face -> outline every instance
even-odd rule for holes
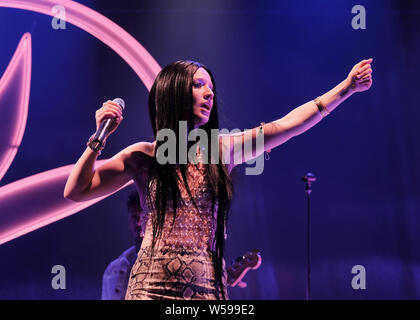
[[[208,72],[203,68],[199,68],[195,73],[193,77],[193,104],[194,124],[196,128],[207,123],[210,117],[211,110],[213,106],[213,84],[210,76]]]
[[[142,225],[143,221],[142,222],[143,215],[141,210],[139,211],[132,209],[129,212],[129,227],[131,234],[136,242],[141,242],[142,238],[142,235],[144,226]]]

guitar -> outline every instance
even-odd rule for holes
[[[260,253],[257,249],[248,252],[244,255],[239,257],[233,262],[231,266],[227,268],[227,285],[233,287],[237,285],[242,288],[246,287],[246,282],[241,281],[246,274],[250,269],[255,270],[259,268],[261,264],[262,260]]]

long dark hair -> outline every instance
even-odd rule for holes
[[[193,96],[192,91],[194,74],[200,67],[205,69],[210,75],[213,86],[213,106],[208,122],[199,128],[207,132],[207,137],[211,137],[211,129],[219,129],[218,116],[218,109],[216,95],[216,85],[211,71],[200,63],[192,61],[176,61],[162,69],[158,75],[150,91],[148,104],[150,120],[155,138],[158,131],[165,128],[173,130],[176,135],[176,151],[178,160],[179,144],[180,139],[185,139],[185,137],[179,137],[179,127],[180,121],[186,121],[188,133],[194,128],[193,115]],[[220,290],[223,299],[226,299],[224,292],[223,275],[224,238],[227,219],[233,192],[232,181],[226,167],[222,162],[219,155],[219,164],[206,164],[207,177],[212,195],[212,212],[214,212],[217,200],[217,215],[215,239],[215,254],[212,255],[216,281],[216,292]],[[161,235],[165,217],[167,201],[171,199],[174,213],[173,223],[175,220],[178,201],[183,201],[178,187],[179,177],[175,170],[175,166],[171,164],[160,165],[155,161],[154,177],[156,182],[156,188],[154,202],[150,191],[147,195],[147,199],[150,208],[154,208],[154,214],[152,214],[153,231],[152,252],[157,240]],[[194,205],[196,205],[189,188],[186,177],[186,164],[178,164],[185,187]],[[156,161],[156,151],[165,141],[157,141],[154,157]],[[212,155],[210,143],[208,155]]]

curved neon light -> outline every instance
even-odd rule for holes
[[[11,183],[1,188],[0,197],[1,218],[0,231],[0,245],[11,240],[78,212],[109,196],[109,195],[92,200],[78,203],[64,199],[63,194],[64,187],[73,165],[69,165],[40,173]],[[106,160],[97,161],[96,166],[98,166],[105,162]],[[134,182],[130,181],[119,189],[120,190]]]
[[[0,188],[0,244],[7,242],[20,236],[75,213],[107,197],[107,196],[83,203],[77,203],[65,200],[62,195],[65,183],[72,165],[47,171],[15,182]],[[22,0],[16,0],[10,1],[0,0],[0,7],[8,7],[33,11],[53,16],[52,8],[57,5],[63,6],[66,10],[66,21],[75,25],[91,34],[106,44],[122,57],[131,66],[149,91],[157,74],[161,68],[149,53],[129,34],[115,23],[93,10],[78,3],[67,0],[38,0],[34,1]],[[30,199],[31,203],[30,207],[23,205],[27,203],[23,199]],[[27,122],[22,115],[19,121]],[[121,189],[132,183],[132,181],[125,185]],[[5,168],[5,172],[13,159]],[[24,127],[21,131],[23,136]]]
[[[2,124],[0,128],[0,180],[2,179],[14,159],[23,137],[27,119],[30,89],[31,73],[31,37],[29,33],[25,33],[22,37],[8,66],[0,81],[0,113],[2,116]]]
[[[115,23],[109,19],[95,11],[74,1],[64,0],[0,0],[0,7],[7,7],[27,10],[42,13],[47,15],[54,16],[52,9],[55,5],[60,5],[64,7],[66,11],[66,21],[84,30],[103,42],[111,48],[125,60],[141,79],[149,91],[157,74],[161,68],[154,59],[140,43],[127,32]]]

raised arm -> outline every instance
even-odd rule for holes
[[[144,153],[148,153],[148,143],[145,142],[132,145],[126,148],[97,168],[95,170],[94,166],[99,153],[94,151],[88,146],[73,168],[66,183],[64,191],[64,197],[74,201],[84,201],[96,198],[110,193],[116,190],[132,179],[136,173],[138,165],[134,159],[133,154],[139,151]],[[120,107],[115,103],[111,101],[107,101],[96,113],[96,118],[97,128],[104,119],[110,117],[115,117],[117,120],[110,133],[114,132],[121,122],[122,118],[122,112]]]
[[[121,151],[113,157],[95,169],[94,165],[98,155],[88,147],[79,159],[73,168],[68,178],[64,191],[64,197],[77,202],[89,200],[114,192],[133,178],[137,172],[138,165],[134,160],[133,154],[140,152],[147,154],[147,151],[149,143],[141,142],[130,146]]]
[[[372,59],[367,59],[356,64],[352,69],[346,79],[329,91],[318,98],[317,101],[312,100],[294,109],[285,116],[272,122],[235,134],[231,134],[222,138],[223,149],[230,149],[230,164],[235,165],[255,158],[262,154],[264,151],[268,151],[282,144],[292,138],[308,130],[320,121],[326,114],[331,112],[339,105],[353,94],[357,92],[361,92],[369,89],[372,84],[372,72],[371,65]],[[257,135],[264,135],[264,143],[259,146],[257,142]],[[247,153],[245,146],[251,146]],[[319,111],[322,110],[323,115]]]

